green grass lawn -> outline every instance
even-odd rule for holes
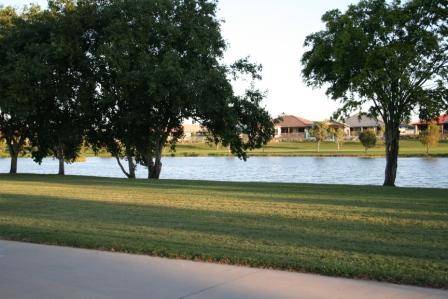
[[[155,182],[86,177],[65,177],[34,175],[0,175],[0,238],[152,255],[318,273],[328,275],[359,278],[444,288],[448,288],[448,190],[436,189],[389,188],[362,186],[250,183],[228,183],[168,180]]]

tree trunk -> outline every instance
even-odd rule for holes
[[[122,163],[120,159],[120,149],[116,152],[112,153],[112,155],[116,160],[121,170],[125,175],[128,179],[135,179],[136,177],[135,170],[136,172],[136,164],[133,157],[133,149],[126,146],[125,148],[126,158],[128,166],[128,171],[126,171],[126,170]]]
[[[20,150],[20,146],[16,141],[12,140],[8,140],[8,145],[9,153],[11,158],[10,171],[9,173],[12,174],[17,174],[18,155],[19,155]]]
[[[10,172],[8,173],[13,174],[17,174],[18,155],[18,153],[12,153],[11,151],[10,156],[11,157]]]
[[[318,141],[317,144],[317,151],[319,154],[320,150],[320,141]]]
[[[427,144],[426,149],[426,154],[429,155],[430,148],[429,144]]]
[[[148,179],[151,179],[152,174],[154,170],[154,163],[152,159],[152,156],[151,158],[147,158],[148,163],[147,161],[148,175]]]
[[[160,148],[156,150],[154,161],[151,158],[151,163],[148,168],[149,172],[149,179],[159,179],[162,168],[161,158],[162,154],[162,149],[163,149],[160,145]]]
[[[122,164],[118,155],[119,154],[113,154],[113,155],[116,159],[117,163],[122,171],[126,176],[128,179],[129,177],[129,173],[127,172],[126,171]]]
[[[385,137],[386,149],[386,164],[384,186],[395,186],[395,183],[398,163],[399,143],[399,125],[386,125]]]
[[[161,157],[160,155],[157,155],[154,162],[151,163],[150,168],[148,166],[149,172],[149,179],[159,179],[162,168]]]
[[[21,132],[20,136],[5,136],[5,138],[10,156],[11,157],[10,170],[10,174],[17,174],[18,157],[20,153],[25,142],[26,137],[25,139],[26,134],[23,132]]]
[[[136,168],[132,156],[128,155],[127,157],[128,163],[128,167],[129,171],[128,175],[127,175],[129,179],[134,179],[136,178],[135,169]]]
[[[59,168],[58,175],[65,175],[65,167],[64,158],[58,158],[59,162]]]
[[[114,158],[115,157],[118,164],[120,168],[127,178],[131,179],[135,179],[136,178],[136,174],[135,173],[136,167],[131,151],[128,149],[126,149],[126,158],[128,162],[128,173],[126,170],[122,163],[121,164],[120,158],[118,153],[113,154]]]
[[[58,175],[65,175],[65,164],[63,150],[62,146],[59,146],[57,150],[57,156],[59,163],[59,168]]]
[[[160,177],[160,175],[162,167],[162,163],[160,161],[156,161],[152,166],[152,168],[150,174],[150,179],[154,179],[158,180]]]
[[[340,142],[337,142],[337,150],[340,151]]]

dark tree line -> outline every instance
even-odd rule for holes
[[[253,83],[260,78],[261,67],[244,59],[227,66],[222,61],[227,46],[220,33],[220,21],[216,18],[216,1],[197,0],[109,1],[77,0],[49,0],[48,9],[42,10],[34,5],[20,12],[8,7],[0,9],[0,137],[6,141],[11,157],[11,173],[17,173],[17,160],[26,142],[32,149],[32,158],[39,163],[47,156],[59,159],[59,174],[64,174],[64,162],[73,162],[78,157],[82,143],[87,142],[96,150],[105,147],[117,160],[126,177],[134,178],[137,164],[148,168],[148,178],[159,178],[162,167],[162,150],[167,146],[174,147],[183,134],[182,121],[192,119],[208,128],[214,142],[228,146],[233,154],[246,160],[247,151],[265,145],[274,136],[274,127],[270,116],[261,105],[263,93],[255,88]],[[249,81],[247,90],[242,94],[237,94],[232,87],[232,82],[243,77]]]

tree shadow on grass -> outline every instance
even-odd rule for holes
[[[413,225],[393,225],[385,223],[373,223],[361,219],[357,221],[299,217],[294,219],[277,214],[268,215],[245,212],[218,211],[171,207],[161,205],[87,200],[66,197],[40,196],[21,194],[0,194],[0,237],[42,243],[156,255],[177,258],[196,259],[311,272],[350,277],[368,277],[374,279],[442,287],[448,285],[448,233],[446,229]]]
[[[179,189],[228,193],[233,192],[255,194],[286,195],[297,196],[305,195],[318,196],[329,196],[333,198],[350,197],[357,197],[363,199],[374,199],[380,201],[389,201],[393,199],[404,200],[420,200],[424,201],[431,200],[442,200],[448,203],[445,189],[426,188],[394,188],[377,186],[353,185],[306,184],[286,183],[240,182],[225,182],[185,180],[162,180],[152,181],[144,179],[131,180],[118,178],[75,176],[70,176],[23,174],[16,175],[0,174],[0,181],[4,180],[18,182],[31,183],[60,184],[102,187],[121,187],[144,188],[159,190],[169,189],[174,190]]]
[[[403,256],[422,259],[435,260],[443,258],[448,260],[448,233],[444,227],[426,227],[421,225],[374,223],[361,218],[357,221],[329,219],[302,215],[296,218],[286,217],[279,214],[265,215],[246,212],[238,212],[169,207],[161,205],[86,200],[63,197],[47,197],[16,194],[0,194],[0,217],[5,216],[23,218],[35,223],[54,222],[66,223],[71,226],[98,228],[104,234],[103,226],[110,226],[110,230],[118,230],[132,234],[132,229],[151,228],[173,230],[225,237],[260,245],[266,249],[272,246],[305,246],[311,248],[368,254],[378,254],[398,257]],[[30,235],[34,231],[31,226]],[[63,231],[64,226],[57,229]]]
[[[443,219],[445,215],[430,215],[436,212],[440,214],[448,212],[448,199],[446,195],[446,190],[438,189],[421,189],[399,188],[395,189],[379,187],[361,186],[327,185],[297,184],[243,183],[221,182],[191,181],[165,180],[158,181],[117,179],[76,176],[64,177],[49,175],[22,175],[14,176],[0,175],[0,181],[4,179],[9,181],[12,177],[14,182],[50,184],[61,184],[69,186],[81,187],[110,188],[119,192],[130,190],[152,193],[157,192],[161,194],[173,193],[203,196],[215,195],[219,197],[258,202],[319,205],[326,206],[369,209],[371,211],[363,211],[366,215],[377,216],[392,216],[406,219],[416,216],[415,220],[434,220]],[[394,214],[394,211],[401,211],[403,215],[399,213]]]

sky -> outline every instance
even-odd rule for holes
[[[324,28],[321,17],[326,11],[336,8],[343,10],[358,0],[224,0],[219,0],[219,6],[218,17],[223,20],[222,33],[229,46],[225,59],[227,63],[249,55],[253,61],[263,65],[263,80],[256,86],[268,92],[264,104],[273,117],[281,113],[292,114],[311,120],[319,120],[328,119],[337,108],[339,104],[326,97],[324,89],[314,89],[306,86],[301,77],[301,71],[300,58],[304,51],[303,44],[306,36]],[[31,2],[45,6],[47,0],[0,0],[0,5],[11,5],[19,8]]]

